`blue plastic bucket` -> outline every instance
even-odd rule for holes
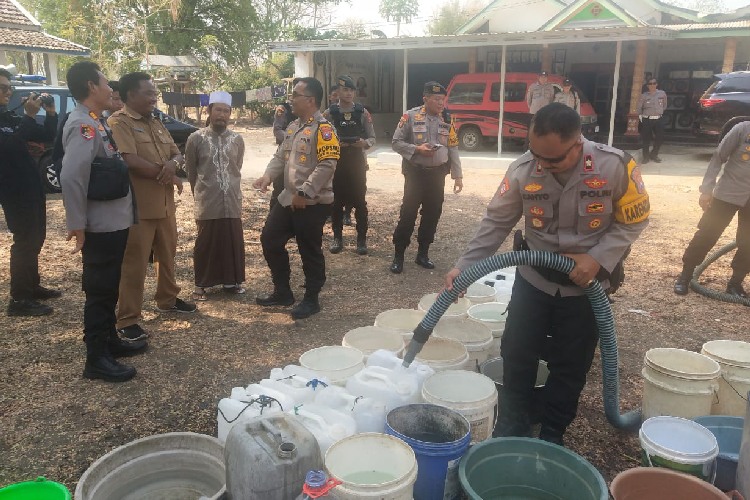
[[[719,488],[723,490],[731,490],[735,488],[738,463],[744,423],[743,417],[712,415],[697,417],[692,420],[707,428],[716,438],[719,448],[719,453],[717,457],[716,477],[714,483]]]
[[[59,483],[47,480],[43,477],[39,477],[35,480],[12,484],[0,489],[0,500],[71,500],[71,495],[67,488],[63,485]]]
[[[460,498],[461,488],[458,476],[459,461],[469,447],[471,435],[469,421],[458,412],[441,406],[429,404],[414,404],[395,408],[389,412],[386,419],[386,433],[399,438],[409,445],[413,450],[417,459],[418,471],[413,493],[414,500],[451,500]]]

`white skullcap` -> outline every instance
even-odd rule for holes
[[[209,99],[209,105],[211,104],[218,103],[225,104],[231,107],[232,105],[232,98],[231,94],[225,91],[215,91],[210,94]]]

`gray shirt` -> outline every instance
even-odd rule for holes
[[[552,102],[554,94],[554,86],[550,83],[541,84],[538,82],[534,82],[528,88],[526,96],[527,105],[529,106],[529,111],[532,115],[537,113],[539,109]]]
[[[218,135],[210,126],[194,132],[187,140],[185,154],[185,166],[195,201],[195,216],[197,220],[206,220],[241,217],[242,196],[241,191],[241,172],[245,147],[241,135],[227,129]]]
[[[666,93],[662,90],[658,89],[653,92],[645,92],[640,97],[637,104],[637,114],[643,117],[656,116],[661,117],[666,109],[668,100]]]
[[[392,148],[404,158],[414,164],[426,167],[437,167],[449,164],[451,178],[455,179],[462,178],[461,162],[458,153],[458,139],[452,122],[446,122],[442,115],[431,115],[426,113],[425,106],[409,109],[402,117],[392,138]],[[424,143],[440,145],[432,157],[416,154],[416,147]]]
[[[734,126],[722,140],[713,155],[703,179],[700,192],[705,194],[712,193],[715,198],[741,207],[745,206],[750,198],[750,121],[745,121]],[[717,182],[717,177],[722,167],[724,163],[723,173]]]
[[[508,168],[506,175],[488,206],[487,211],[467,249],[454,266],[464,270],[480,260],[494,254],[522,216],[525,218],[525,237],[531,250],[565,253],[587,253],[610,273],[629,247],[648,224],[649,199],[636,162],[622,151],[584,139],[581,159],[564,185],[543,169],[528,151]],[[529,266],[521,266],[519,270],[522,276],[538,289],[550,295],[572,296],[584,294],[582,287],[564,286],[547,280]],[[602,286],[606,289],[609,283],[603,282]]]
[[[333,126],[317,111],[312,117],[303,123],[299,118],[289,123],[284,140],[267,166],[265,174],[273,180],[283,172],[284,178],[284,188],[277,198],[282,207],[291,205],[292,197],[300,191],[304,192],[307,206],[319,203],[328,204],[333,203],[332,179],[340,153],[339,143]]]
[[[118,231],[129,227],[135,222],[134,217],[132,190],[126,197],[108,201],[94,201],[87,198],[88,187],[91,165],[95,158],[113,157],[118,154],[107,136],[106,127],[87,107],[79,103],[71,113],[63,129],[63,143],[65,153],[62,160],[61,181],[68,230],[81,230],[99,233]]]
[[[576,112],[580,114],[580,100],[576,92],[572,91],[568,92],[561,91],[556,94],[553,102],[561,103],[573,108]]]

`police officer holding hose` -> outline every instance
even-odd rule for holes
[[[539,360],[550,334],[548,365],[550,372],[546,385],[540,439],[562,445],[564,432],[576,416],[579,397],[591,365],[598,337],[598,330],[592,309],[583,289],[598,279],[606,290],[610,285],[611,275],[633,243],[648,223],[649,199],[636,162],[623,151],[586,140],[581,134],[581,120],[575,110],[561,103],[552,103],[537,111],[530,128],[530,149],[511,165],[490,203],[475,235],[453,269],[445,276],[445,287],[451,289],[455,278],[464,270],[482,259],[494,254],[522,216],[525,220],[526,239],[523,246],[532,250],[560,253],[573,259],[576,264],[569,275],[548,269],[519,265],[501,346],[504,385],[499,404],[500,411],[495,434],[501,436],[531,436],[530,408]]]

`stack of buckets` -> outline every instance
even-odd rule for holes
[[[735,488],[738,467],[743,421],[748,405],[746,396],[750,390],[750,344],[738,341],[717,340],[705,343],[700,353],[679,349],[665,348],[651,349],[646,353],[642,373],[644,381],[643,398],[643,412],[644,422],[640,432],[643,465],[664,467],[692,475],[726,490]]]

